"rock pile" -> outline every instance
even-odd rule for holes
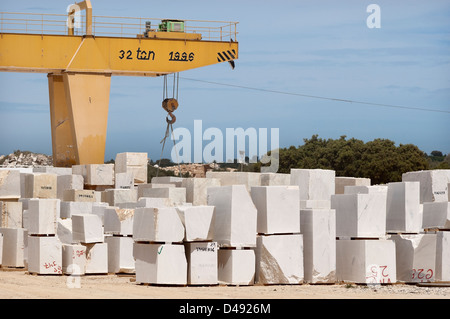
[[[13,168],[16,167],[30,167],[49,166],[53,165],[52,157],[44,154],[35,153],[27,151],[21,152],[23,151],[16,151],[8,155],[0,155],[0,166],[3,167]]]

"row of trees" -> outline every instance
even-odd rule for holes
[[[401,144],[397,147],[394,142],[388,139],[377,139],[367,142],[353,138],[349,139],[344,135],[337,139],[323,139],[314,134],[310,139],[304,139],[304,145],[280,149],[279,160],[279,173],[289,173],[291,168],[322,169],[330,169],[335,170],[337,176],[345,176],[371,178],[372,185],[400,181],[403,173],[411,171],[425,170],[433,168],[450,168],[449,156],[444,156],[441,152],[429,156],[413,144]],[[443,158],[438,164],[432,162],[431,157],[439,155]],[[261,165],[255,164],[250,169],[254,171],[259,171]]]

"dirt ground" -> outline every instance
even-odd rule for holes
[[[277,285],[229,286],[225,285],[207,286],[161,286],[136,284],[134,276],[106,275],[88,275],[76,278],[71,276],[32,275],[23,270],[0,270],[0,299],[187,299],[323,299],[450,299],[450,285],[444,287],[397,284],[389,285],[349,285],[345,284],[325,285],[313,285],[309,284],[293,285]]]

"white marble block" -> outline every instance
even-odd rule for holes
[[[396,232],[417,233],[421,231],[422,227],[422,215],[420,205],[420,186],[419,182],[396,182],[388,184],[386,214],[386,232]]]
[[[191,242],[185,244],[185,248],[188,267],[187,284],[190,285],[211,285],[218,284],[218,246],[216,242]]]
[[[144,188],[142,191],[142,197],[159,198],[169,198],[173,205],[182,205],[186,203],[186,188],[182,187],[158,187],[156,188]]]
[[[335,194],[335,170],[313,169],[291,169],[290,176],[290,184],[292,185],[299,186],[300,196],[300,200],[330,200],[331,196]]]
[[[28,203],[27,229],[28,229],[30,235],[52,235],[56,234],[57,222],[60,217],[60,199],[30,199]]]
[[[60,167],[46,166],[43,166],[39,167],[33,167],[32,171],[38,173],[50,173],[58,175],[68,175],[72,174],[72,168],[70,167]]]
[[[99,216],[92,214],[83,214],[81,215],[74,215],[71,217],[72,221],[72,229],[73,241],[77,243],[89,244],[90,243],[102,243],[104,240],[103,228],[101,220]]]
[[[137,197],[137,190],[134,188],[130,189],[107,189],[102,192],[102,202],[106,202],[107,203],[111,206],[116,206],[121,203],[126,203],[137,202],[138,198]]]
[[[143,184],[147,183],[147,175],[148,155],[147,153],[135,152],[126,152],[122,153],[117,153],[115,161],[115,169],[116,173],[131,173],[133,177],[133,184]]]
[[[450,232],[446,231],[437,231],[437,254],[436,269],[435,280],[438,282],[450,282]]]
[[[331,198],[331,209],[335,209],[336,213],[336,237],[379,238],[384,237],[386,232],[386,192],[372,192],[367,194],[345,194],[333,195]]]
[[[73,237],[72,226],[72,220],[71,218],[67,218],[65,219],[58,219],[57,223],[56,236],[60,241],[63,245],[64,244],[70,245],[74,243]]]
[[[329,200],[300,200],[300,209],[331,209],[331,201]]]
[[[216,178],[184,178],[180,186],[186,189],[186,202],[192,203],[194,205],[207,205],[207,188],[212,187],[216,187],[221,186],[220,180]]]
[[[48,274],[62,274],[62,246],[56,236],[28,236],[28,271],[31,273],[50,275]]]
[[[220,180],[221,186],[244,185],[249,192],[253,186],[261,186],[260,175],[262,173],[250,172],[222,172],[206,171],[206,178],[215,178]]]
[[[179,285],[187,285],[187,263],[184,245],[135,243],[133,253],[135,260],[136,283],[141,284],[145,283],[152,284]]]
[[[134,242],[132,237],[118,236],[108,236],[104,239],[108,247],[108,273],[135,273],[135,263],[133,255],[133,244]]]
[[[114,164],[86,164],[86,171],[85,184],[88,185],[110,186],[114,185],[114,175],[115,173],[114,168]]]
[[[335,194],[344,194],[345,192],[345,187],[348,186],[370,186],[371,184],[371,180],[370,178],[366,178],[346,177],[342,177],[336,176],[335,179]]]
[[[370,186],[362,185],[356,185],[354,186],[345,186],[344,189],[344,194],[367,194],[375,192],[382,192],[387,194],[388,189],[388,185],[368,185]]]
[[[133,225],[134,213],[135,209],[120,208],[114,207],[106,207],[104,213],[104,230],[105,234],[110,234],[126,236],[133,234]]]
[[[299,201],[299,191],[298,186],[260,186],[251,188],[251,198],[257,210],[257,233],[264,234],[295,233],[300,233],[300,225],[299,212],[300,208]]]
[[[409,234],[393,235],[389,237],[395,242],[396,246],[397,272],[397,280],[401,282],[411,283],[422,282],[431,282],[435,281],[437,254],[436,244],[437,242],[437,234]]]
[[[422,228],[425,229],[429,228],[444,229],[450,229],[450,202],[424,202],[423,205],[423,215]]]
[[[21,184],[20,171],[18,170],[8,170],[0,169],[0,199],[17,199],[21,197],[21,191],[20,182]]]
[[[0,200],[0,227],[9,228],[22,228],[22,220],[23,206],[22,202],[10,202],[4,201],[4,202]]]
[[[361,284],[381,284],[394,283],[397,281],[396,272],[396,260],[395,243],[391,240],[336,240],[336,277],[338,282],[349,282]]]
[[[213,240],[214,224],[215,217],[214,213],[215,207],[213,206],[201,205],[203,206],[180,206],[176,207],[177,211],[185,229],[184,242],[201,241]]]
[[[57,198],[61,200],[62,202],[64,199],[64,191],[69,190],[82,190],[84,187],[84,179],[82,175],[75,175],[72,174],[68,175],[58,175],[57,178]]]
[[[449,201],[449,192],[448,185],[450,182],[450,169],[440,169],[438,170],[425,170],[421,171],[409,172],[402,174],[402,181],[405,182],[414,182],[412,181],[420,182],[420,202],[422,203],[426,202],[443,201]]]
[[[256,261],[254,249],[222,249],[220,248],[218,252],[218,279],[219,283],[234,285],[253,285],[255,280],[255,263]]]
[[[270,236],[261,235],[257,236],[257,246],[255,250],[256,267],[255,270],[255,282],[262,284],[298,284],[302,283],[304,279],[303,238],[302,234],[292,234],[284,235],[268,235]]]
[[[290,185],[290,174],[276,173],[261,173],[260,176],[260,185],[263,186],[279,186]]]
[[[136,208],[134,213],[133,228],[133,239],[137,242],[165,242],[169,243],[176,242],[182,242],[184,237],[185,230],[177,211],[175,207],[171,207],[149,208],[146,207],[142,208]]]
[[[86,247],[86,261],[85,274],[104,274],[108,273],[108,243],[90,243],[82,245]]]
[[[182,177],[170,176],[160,176],[158,177],[154,177],[151,179],[151,183],[154,184],[172,184],[176,186],[177,187],[181,187],[182,182],[183,178]]]
[[[85,202],[61,201],[60,204],[60,217],[63,218],[70,218],[74,215],[87,214],[91,214],[93,209],[93,202]]]
[[[134,176],[132,172],[125,172],[121,173],[116,173],[115,176],[115,189],[130,189],[134,188]]]
[[[25,243],[27,235],[27,230],[23,228],[0,228],[0,232],[3,236],[3,242],[2,265],[4,267],[16,267],[18,268],[25,267],[25,258],[26,260],[25,251]]]
[[[95,191],[93,190],[88,190],[80,189],[76,190],[74,189],[64,190],[63,201],[85,202],[95,202],[96,200]]]
[[[257,210],[245,186],[243,185],[233,185],[231,186],[212,187],[208,188],[208,206],[215,206],[214,241],[218,242],[219,246],[238,247],[256,247],[257,217]]]
[[[48,173],[22,173],[23,179],[24,187],[24,192],[22,195],[23,198],[57,198],[57,175]]]
[[[62,270],[63,274],[70,275],[84,275],[86,267],[86,246],[79,244],[66,244],[62,243]]]
[[[317,210],[300,210],[301,227],[303,236],[303,244],[304,272],[305,282],[312,283],[334,283],[336,280],[336,215],[335,210],[315,209]]]

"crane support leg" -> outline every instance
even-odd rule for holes
[[[48,74],[49,85],[52,143],[54,167],[68,167],[79,164],[99,164],[104,163],[109,101],[111,74],[64,73],[62,74]]]

